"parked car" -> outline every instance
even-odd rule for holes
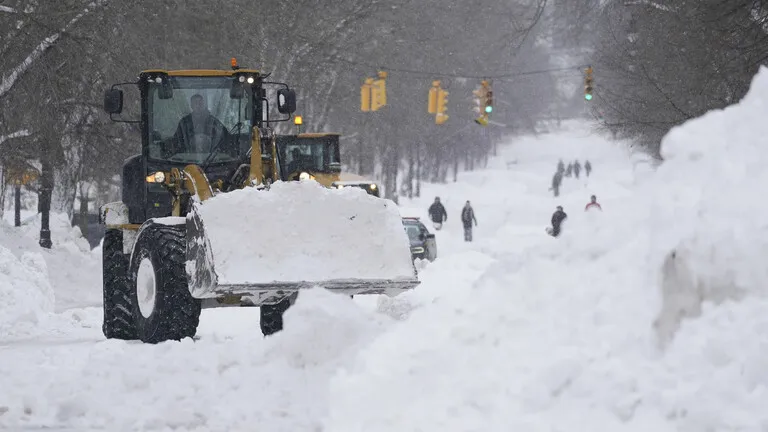
[[[380,198],[380,190],[376,182],[368,181],[337,181],[332,183],[331,187],[336,188],[355,187],[363,189],[369,194]]]
[[[403,217],[402,219],[405,230],[410,240],[412,259],[426,259],[433,262],[437,256],[437,249],[435,235],[429,232],[426,226],[420,221],[418,217]]]
[[[346,172],[341,172],[339,175],[339,179],[330,186],[334,188],[356,187],[364,190],[369,194],[380,198],[380,188],[377,183],[369,178],[357,174]]]

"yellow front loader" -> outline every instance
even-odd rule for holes
[[[248,305],[261,307],[261,330],[266,336],[282,329],[282,315],[301,290],[320,287],[347,295],[372,294],[395,295],[418,285],[398,210],[392,201],[378,199],[359,191],[344,191],[330,187],[340,176],[339,134],[276,135],[271,125],[289,120],[296,107],[295,93],[284,83],[268,82],[258,70],[241,69],[234,64],[231,70],[149,70],[140,73],[137,81],[113,86],[105,94],[104,107],[112,120],[139,123],[142,137],[142,153],[126,160],[122,175],[122,199],[101,208],[101,221],[107,226],[103,246],[104,333],[107,338],[136,339],[151,343],[194,336],[203,306]],[[141,97],[140,120],[123,119],[123,85],[137,86]],[[269,86],[276,87],[274,100],[267,97]]]

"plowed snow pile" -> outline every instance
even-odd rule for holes
[[[327,189],[313,181],[300,182],[277,182],[265,191],[249,188],[219,195],[201,204],[199,208],[211,246],[215,268],[220,284],[259,283],[277,281],[321,281],[337,279],[393,279],[414,278],[408,240],[396,205],[390,201],[374,197],[357,188]]]
[[[54,311],[54,294],[48,279],[48,274],[46,264],[42,256],[38,253],[26,252],[19,258],[13,255],[6,247],[0,246],[0,341],[19,332],[28,332],[30,326],[34,326]]]
[[[707,114],[672,130],[662,143],[665,162],[632,196],[614,201],[601,212],[587,213],[573,207],[563,235],[517,254],[500,254],[477,281],[410,312],[410,317],[363,349],[354,365],[338,375],[332,385],[330,410],[325,431],[554,431],[764,431],[768,426],[768,273],[768,226],[764,191],[768,183],[768,122],[768,69],[762,68],[746,97],[737,105]],[[425,280],[419,290],[438,291],[445,282]]]
[[[51,250],[39,247],[40,218],[39,214],[25,220],[21,227],[15,227],[0,219],[0,343],[27,338],[37,335],[55,333],[70,327],[69,318],[53,313],[77,306],[82,307],[101,303],[101,275],[100,252],[92,252],[87,241],[82,236],[79,229],[71,226],[66,215],[52,213],[50,222],[53,244]]]

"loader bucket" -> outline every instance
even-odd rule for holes
[[[211,298],[231,295],[248,296],[256,305],[275,302],[299,290],[318,287],[345,294],[383,294],[394,295],[417,286],[418,282],[410,253],[410,243],[403,229],[399,211],[393,202],[374,197],[357,188],[328,189],[311,180],[298,182],[277,182],[268,189],[247,188],[217,195],[202,202],[195,202],[186,219],[188,241],[186,269],[191,293],[196,298]]]

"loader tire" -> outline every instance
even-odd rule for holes
[[[133,313],[133,309],[131,301],[132,295],[132,288],[129,282],[128,273],[129,257],[123,254],[123,236],[121,231],[117,229],[107,229],[105,233],[102,250],[103,272],[103,321],[102,330],[105,337],[111,339],[134,340],[138,338]]]
[[[169,340],[179,340],[195,336],[201,311],[201,300],[193,298],[190,293],[185,269],[186,255],[186,232],[184,227],[153,224],[141,230],[135,246],[130,271],[130,280],[132,288],[133,312],[136,322],[139,339],[146,343],[157,343]]]
[[[261,331],[265,337],[283,330],[283,315],[291,305],[291,300],[289,296],[276,304],[270,305],[260,305],[260,323]]]

